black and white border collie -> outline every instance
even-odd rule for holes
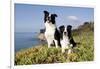
[[[54,43],[57,49],[60,45],[60,34],[56,26],[56,22],[55,19],[57,16],[57,14],[49,14],[49,12],[48,11],[44,11],[44,16],[45,30],[45,37],[47,41],[48,45],[48,48],[50,48],[52,43],[54,42]]]
[[[60,40],[62,51],[63,54],[65,51],[65,49],[68,49],[68,54],[71,53],[71,48],[73,48],[76,44],[72,36],[72,32],[71,31],[72,27],[73,26],[69,25],[66,27],[63,25],[59,27],[60,33]]]

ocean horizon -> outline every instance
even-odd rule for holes
[[[14,38],[14,42],[15,52],[17,52],[23,49],[26,49],[40,44],[40,40],[38,38],[38,33],[36,32],[15,32],[14,35],[15,35]]]

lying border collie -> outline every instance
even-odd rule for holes
[[[48,11],[44,11],[44,16],[45,30],[45,37],[47,41],[48,45],[48,48],[51,47],[51,43],[52,45],[53,41],[56,46],[57,49],[59,45],[60,46],[61,46],[60,43],[60,34],[56,26],[56,22],[55,19],[57,16],[57,14],[49,14],[49,12]]]
[[[71,47],[72,49],[75,45],[76,47],[76,44],[72,36],[72,35],[71,31],[72,27],[73,26],[69,25],[66,27],[63,25],[59,27],[60,33],[60,40],[62,49],[62,53],[64,53],[66,48],[67,50],[68,48],[68,54],[71,53]]]

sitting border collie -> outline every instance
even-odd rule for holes
[[[68,48],[68,54],[71,53],[71,47],[74,47],[76,44],[74,40],[73,39],[71,31],[72,26],[70,25],[67,26],[67,28],[63,25],[59,27],[60,33],[60,40],[62,49],[62,53],[64,53],[66,48],[67,50]]]
[[[56,26],[56,22],[55,19],[57,16],[57,14],[49,14],[49,12],[48,11],[44,11],[44,16],[45,30],[45,37],[47,41],[48,45],[48,48],[51,47],[51,43],[52,45],[53,41],[56,46],[57,49],[59,45],[60,47],[60,34]]]

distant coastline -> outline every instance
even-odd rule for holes
[[[14,41],[15,45],[15,52],[22,50],[20,49],[24,49],[34,46],[39,45],[41,43],[39,39],[38,38],[38,33],[30,32],[15,32],[15,38],[14,36],[15,40],[15,43]]]

